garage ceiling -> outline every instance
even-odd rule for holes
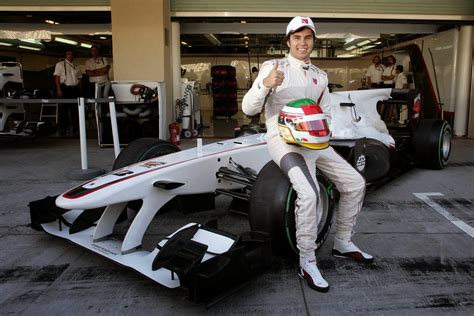
[[[173,18],[173,21],[179,21],[181,26],[181,47],[183,55],[216,54],[257,54],[261,56],[285,53],[286,47],[283,38],[288,18],[267,18],[263,21],[259,18],[217,18]],[[23,36],[30,30],[51,30],[52,40],[40,40],[35,43],[21,41],[17,39],[0,39],[0,43],[10,44],[13,46],[2,46],[1,49],[23,51],[18,46],[26,47],[30,46],[40,49],[35,53],[56,56],[61,56],[65,48],[72,45],[59,41],[55,38],[72,40],[78,44],[73,44],[78,55],[88,55],[88,45],[100,45],[104,56],[112,56],[111,15],[108,11],[92,12],[46,12],[0,12],[0,31],[15,31]],[[369,23],[361,23],[361,21],[339,20],[326,20],[316,21],[318,36],[315,48],[316,57],[336,57],[336,55],[356,53],[361,54],[453,27],[452,24],[436,21],[436,24],[419,21],[407,22],[393,21],[379,21],[373,20]]]

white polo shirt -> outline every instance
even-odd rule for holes
[[[74,63],[71,63],[65,59],[65,60],[56,63],[55,68],[53,75],[60,77],[60,83],[69,86],[77,86],[79,83],[82,76],[79,66]]]
[[[381,64],[380,63],[377,67],[373,64],[369,66],[366,73],[366,76],[370,78],[371,83],[381,83],[382,81],[382,74],[384,70],[384,66]]]
[[[385,76],[389,76],[393,75],[396,76],[395,65],[391,65],[389,66],[388,66],[384,69],[383,74]],[[384,84],[393,84],[395,82],[395,78],[391,80],[384,80]]]
[[[92,57],[86,61],[86,70],[94,71],[93,70],[104,68],[108,65],[109,65],[107,58],[103,57],[99,57],[97,58]],[[106,75],[98,76],[93,76],[89,77],[89,81],[92,82],[102,83],[110,81],[109,80],[107,73]]]
[[[396,76],[395,87],[395,88],[400,89],[402,89],[405,83],[406,85],[407,83],[407,78],[403,72],[401,72]]]

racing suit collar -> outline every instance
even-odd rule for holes
[[[294,57],[290,54],[288,54],[288,60],[290,64],[298,68],[302,68],[311,65],[311,63],[309,59],[308,58],[308,62],[303,61],[298,59]]]

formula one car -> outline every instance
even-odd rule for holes
[[[68,240],[123,265],[134,269],[157,282],[170,288],[185,286],[193,291],[196,302],[201,289],[220,289],[216,284],[237,282],[231,271],[244,280],[253,273],[256,264],[269,256],[265,243],[267,239],[256,232],[266,232],[271,238],[271,248],[278,253],[298,253],[295,244],[294,203],[296,195],[289,182],[268,154],[264,134],[255,134],[181,151],[177,146],[162,140],[150,138],[139,139],[129,144],[116,159],[112,172],[82,184],[58,196],[52,208],[35,208],[35,202],[30,203],[32,223],[48,233]],[[439,112],[423,90],[375,89],[331,93],[332,116],[331,127],[332,132],[331,145],[366,178],[369,188],[382,183],[414,165],[438,169],[447,166],[450,153],[451,128],[447,122],[438,118]],[[248,207],[248,215],[252,232],[245,238],[226,233],[205,225],[189,224],[161,241],[150,251],[143,249],[143,239],[155,215],[172,202],[177,200],[183,208],[194,209],[212,208],[214,196],[223,194],[244,202]],[[337,201],[337,190],[324,174],[318,173],[323,214],[319,224],[317,241],[318,247],[326,240],[332,223],[334,209]],[[123,239],[112,235],[120,216],[127,207],[137,210]]]

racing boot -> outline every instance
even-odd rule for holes
[[[340,258],[352,259],[358,262],[365,263],[374,263],[374,257],[362,251],[349,239],[340,239],[335,237],[333,250],[332,251],[333,256]]]
[[[299,277],[307,282],[310,288],[320,292],[327,292],[329,289],[329,285],[327,281],[323,278],[317,266],[316,259],[300,258],[300,264],[298,272]]]

